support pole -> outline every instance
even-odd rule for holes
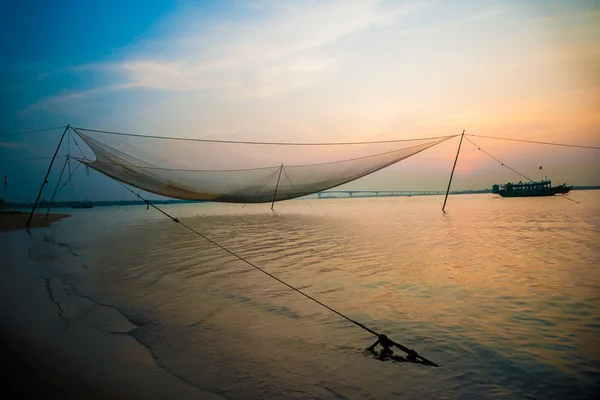
[[[48,215],[54,200],[56,194],[60,184],[66,167],[69,161],[69,156],[68,154],[66,160],[65,158],[65,162],[63,165],[60,176],[54,191],[49,205],[46,213],[45,217],[46,221],[48,219]]]
[[[449,193],[453,176],[458,158],[461,146],[464,136],[465,130],[463,130],[456,155],[449,182],[448,186],[443,205],[442,210],[444,212],[445,207]]]
[[[3,207],[7,207],[8,203],[7,190],[7,174],[4,175],[3,186],[3,198],[4,204],[0,204],[0,210],[1,212]]]
[[[274,204],[276,197],[278,187],[280,180],[281,175],[283,168],[283,163],[282,163],[279,171],[278,178],[276,185],[272,202],[271,210],[274,210]]]
[[[58,145],[53,156],[49,166],[43,182],[41,186],[37,197],[31,212],[28,220],[26,224],[26,228],[28,228],[40,198],[44,187],[47,182],[48,177],[50,173],[53,163],[61,146],[63,140],[65,136],[69,129],[69,125],[68,124],[61,137]]]

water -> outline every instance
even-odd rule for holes
[[[222,245],[341,312],[444,366],[439,369],[404,363],[380,362],[362,350],[374,342],[374,336],[296,293],[156,212],[142,207],[82,210],[50,230],[38,232],[50,243],[67,243],[79,257],[65,257],[56,270],[82,293],[118,307],[138,327],[132,334],[152,352],[158,364],[190,383],[232,399],[303,398],[509,399],[591,399],[600,386],[600,191],[576,191],[570,197],[582,202],[578,205],[561,197],[506,199],[485,195],[451,196],[445,215],[440,211],[443,196],[295,201],[277,203],[274,214],[266,204],[249,206],[202,204],[169,206],[164,209]]]

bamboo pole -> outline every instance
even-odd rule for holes
[[[46,183],[55,159],[60,148],[66,133],[69,129],[69,125],[67,125],[61,137],[58,145],[53,156],[41,186],[35,202],[25,227],[28,228],[31,222],[31,220],[36,209],[44,187]]]
[[[278,187],[280,180],[281,175],[283,168],[283,163],[282,163],[279,171],[278,178],[276,185],[272,202],[271,209],[272,210],[274,210],[274,204],[276,197]]]
[[[465,130],[463,130],[456,155],[454,163],[449,181],[448,186],[443,205],[442,210],[444,212],[445,207],[449,193],[453,176],[457,162],[462,143],[464,136]]]
[[[69,156],[68,154],[62,169],[54,191],[49,205],[46,212],[45,217],[46,221],[48,219],[48,215],[50,211],[52,205],[56,194],[60,183],[61,183],[62,177],[64,173],[66,167],[69,161]]]

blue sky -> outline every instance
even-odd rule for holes
[[[14,116],[39,100],[76,87],[84,87],[94,84],[83,77],[58,73],[45,80],[44,75],[74,66],[83,65],[118,58],[159,20],[161,16],[175,6],[175,2],[163,1],[112,1],[93,2],[60,0],[51,2],[25,0],[11,6],[3,5],[0,29],[0,33],[4,39],[0,44],[0,51],[3,57],[1,82],[3,106]],[[0,129],[4,132],[19,130],[24,126],[31,126],[27,120],[2,118]],[[45,119],[51,119],[52,115],[44,115]]]
[[[140,133],[223,139],[300,141],[372,140],[432,136],[461,132],[463,128],[473,133],[598,145],[600,125],[596,104],[600,104],[600,7],[596,1],[404,1],[382,0],[348,1],[131,1],[125,2],[25,1],[2,7],[0,22],[2,64],[0,68],[0,134],[71,123],[76,126]],[[528,160],[503,143],[489,143],[503,156],[528,169],[549,157],[558,160],[552,176],[579,184],[600,183],[598,172],[597,154],[540,150],[536,159]],[[405,169],[387,177],[385,172],[361,185],[411,185],[410,175],[422,170],[418,180],[436,190],[446,178],[446,163],[452,158],[456,143],[450,143],[407,162]],[[51,154],[58,132],[0,140],[0,161]],[[494,165],[475,154],[466,154],[458,168],[465,178],[459,185],[487,188],[490,179],[513,179],[494,170]],[[17,177],[12,196],[30,198],[43,172],[42,162],[31,165],[0,164],[0,172]],[[108,181],[90,177],[81,182],[89,198],[112,196]]]

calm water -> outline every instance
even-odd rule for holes
[[[445,215],[440,210],[443,197],[382,198],[293,201],[276,204],[276,212],[271,212],[268,205],[189,205],[164,207],[193,228],[334,308],[405,345],[443,366],[439,368],[379,361],[362,351],[375,340],[370,334],[303,297],[153,211],[141,207],[83,210],[51,230],[35,231],[49,243],[68,243],[79,257],[66,256],[54,267],[81,292],[118,307],[138,327],[132,334],[150,349],[159,364],[174,374],[202,388],[219,393],[230,399],[303,398],[510,399],[536,399],[591,398],[600,386],[600,191],[578,191],[571,194],[581,205],[562,198],[501,199],[490,195],[452,196]]]

